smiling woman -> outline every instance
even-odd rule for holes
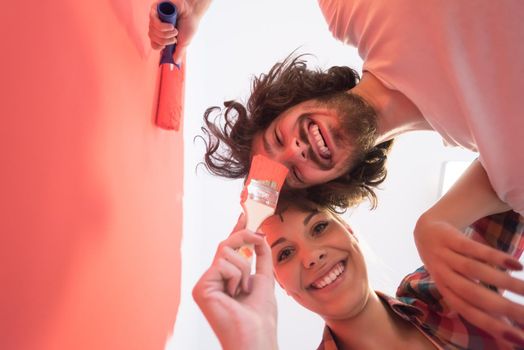
[[[305,200],[296,201],[282,196],[276,214],[265,221],[261,228],[266,239],[243,229],[242,217],[233,234],[219,246],[213,263],[194,288],[193,295],[218,337],[224,349],[276,349],[276,314],[272,283],[273,274],[286,293],[305,308],[321,316],[326,323],[319,350],[350,349],[506,349],[513,345],[505,340],[497,340],[453,312],[442,299],[428,272],[422,267],[404,278],[398,289],[396,298],[374,290],[369,284],[366,265],[358,240],[349,225],[333,212]],[[521,236],[524,232],[524,224],[517,213],[509,212],[482,219],[467,229],[468,234],[497,246],[504,244],[508,237]],[[234,250],[244,242],[254,243],[257,251],[257,273],[251,277],[248,261],[239,257]],[[509,335],[507,339],[514,342],[519,339]]]
[[[272,250],[273,263],[276,279],[289,295],[306,308],[320,315],[325,319],[336,319],[359,313],[369,298],[369,288],[364,260],[357,241],[350,228],[335,215],[328,211],[315,209],[310,205],[312,209],[300,208],[296,206],[291,206],[279,214],[266,221],[262,229]]]

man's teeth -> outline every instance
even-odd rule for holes
[[[333,269],[324,276],[313,283],[312,284],[313,287],[319,289],[323,288],[330,284],[337,279],[337,277],[345,270],[344,266],[342,262],[339,263],[333,267]]]
[[[319,148],[321,155],[325,157],[330,157],[331,153],[326,144],[320,132],[318,125],[314,124],[311,126],[311,130],[314,138]]]

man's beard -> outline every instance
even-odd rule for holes
[[[335,145],[338,149],[348,153],[347,161],[350,166],[362,160],[367,152],[375,146],[377,135],[377,119],[375,110],[363,99],[359,96],[354,94],[344,92],[328,98],[325,102],[327,107],[334,109],[339,117],[340,124],[340,128],[331,131],[334,137],[334,141]]]

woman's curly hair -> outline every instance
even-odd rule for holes
[[[283,62],[275,64],[268,73],[255,77],[252,83],[252,92],[245,106],[237,101],[226,101],[224,110],[217,106],[206,109],[204,117],[205,125],[202,129],[206,150],[204,158],[205,167],[213,174],[229,178],[241,178],[247,176],[250,165],[252,140],[257,133],[267,128],[282,112],[302,102],[313,99],[322,100],[329,100],[355,87],[360,78],[357,72],[349,67],[335,66],[326,71],[308,69],[303,54],[296,57],[290,55]],[[377,199],[373,189],[385,180],[386,175],[385,162],[393,141],[387,141],[377,146],[369,145],[363,154],[352,157],[356,164],[349,172],[334,180],[306,189],[307,197],[323,206],[342,209],[355,205],[368,197],[375,208]],[[359,99],[362,104],[361,108],[372,108]]]

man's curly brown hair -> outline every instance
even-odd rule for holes
[[[217,106],[206,109],[204,117],[205,125],[202,129],[206,146],[206,152],[204,157],[205,167],[213,174],[229,178],[241,178],[248,175],[250,164],[253,137],[259,132],[266,129],[282,112],[304,101],[314,99],[320,101],[336,100],[350,96],[354,109],[375,115],[374,110],[360,98],[346,92],[356,86],[360,78],[356,71],[348,67],[336,66],[324,71],[320,69],[308,70],[303,54],[296,57],[289,56],[282,62],[275,64],[268,73],[255,77],[252,83],[252,92],[245,106],[237,101],[226,101],[224,110]],[[351,161],[354,165],[348,172],[337,178],[326,183],[313,186],[303,190],[282,189],[289,192],[306,191],[307,197],[320,205],[341,210],[357,204],[367,198],[371,203],[372,207],[376,207],[377,199],[374,189],[385,180],[386,174],[385,164],[393,139],[374,146],[374,140],[361,140],[364,146],[362,154],[354,154]],[[366,126],[368,133],[376,134],[376,122]]]

